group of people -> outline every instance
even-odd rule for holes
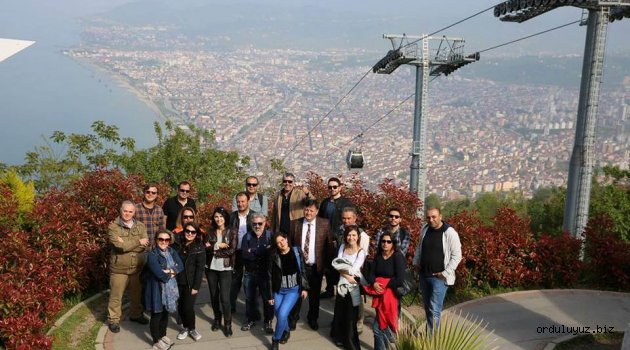
[[[128,285],[130,305],[130,321],[149,325],[154,349],[169,349],[174,342],[166,336],[169,315],[174,313],[180,330],[177,339],[183,340],[189,337],[197,341],[203,336],[196,330],[194,305],[205,274],[207,281],[214,318],[211,331],[222,331],[227,338],[233,335],[232,320],[240,290],[244,289],[246,321],[242,324],[241,331],[250,331],[260,320],[265,333],[271,335],[271,350],[287,342],[298,321],[303,300],[308,300],[307,325],[318,331],[320,302],[322,298],[334,297],[334,313],[330,335],[335,344],[346,349],[360,349],[359,334],[363,331],[364,294],[372,296],[372,306],[377,312],[373,324],[374,350],[386,350],[397,332],[404,286],[408,277],[406,258],[413,253],[413,263],[419,275],[429,330],[437,327],[447,287],[455,282],[455,270],[462,256],[458,233],[443,220],[439,208],[429,208],[415,252],[409,252],[411,235],[401,224],[401,209],[393,207],[386,211],[386,225],[373,234],[373,239],[357,225],[357,211],[352,202],[344,196],[341,180],[332,176],[327,182],[329,196],[318,203],[307,187],[297,186],[294,174],[285,173],[282,180],[282,189],[273,197],[270,215],[267,195],[258,193],[259,181],[255,176],[246,177],[245,190],[234,196],[232,213],[222,207],[214,208],[209,229],[199,227],[195,201],[190,197],[191,183],[184,181],[179,184],[176,196],[167,199],[162,207],[156,204],[159,189],[154,185],[144,186],[142,202],[135,204],[129,201],[122,202],[119,217],[108,226],[111,246],[108,328],[115,333],[120,331],[121,299]],[[322,294],[323,278],[327,286]],[[150,314],[150,318],[144,317],[144,310]]]

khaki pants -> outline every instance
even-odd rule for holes
[[[126,274],[110,273],[110,295],[108,307],[108,319],[110,323],[119,323],[121,318],[122,310],[122,298],[125,290],[129,284],[130,316],[132,318],[138,318],[142,316],[143,310],[141,303],[141,286],[139,277],[140,271],[133,274]]]

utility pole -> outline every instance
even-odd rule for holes
[[[465,65],[479,60],[479,53],[475,53],[465,56],[463,52],[465,42],[463,38],[457,37],[447,37],[413,36],[384,34],[383,38],[391,40],[392,48],[373,68],[373,72],[380,74],[390,74],[403,64],[415,66],[416,70],[415,75],[416,82],[415,89],[415,98],[413,132],[413,140],[411,152],[410,177],[410,191],[416,193],[421,202],[419,210],[421,216],[424,211],[427,171],[426,157],[427,143],[427,102],[429,82],[429,76],[448,75]],[[430,42],[438,42],[437,48],[430,49]],[[419,49],[418,41],[422,45]]]
[[[594,145],[596,133],[595,128],[597,119],[600,90],[604,59],[607,27],[608,23],[626,17],[630,17],[630,0],[529,0],[525,1],[509,0],[495,6],[494,15],[502,21],[508,21],[520,23],[557,8],[564,6],[575,6],[588,11],[587,28],[582,71],[574,144],[570,164],[567,192],[563,222],[563,230],[571,232],[574,237],[582,239],[588,220],[590,197],[592,178],[595,162]]]

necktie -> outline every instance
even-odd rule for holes
[[[310,237],[311,233],[311,223],[307,224],[307,231],[304,243],[303,253],[305,262],[308,262],[309,256]]]

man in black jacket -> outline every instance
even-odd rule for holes
[[[237,211],[232,212],[230,216],[230,222],[229,226],[232,228],[238,229],[238,237],[234,263],[231,287],[230,292],[230,298],[232,313],[236,313],[236,301],[242,285],[243,273],[243,261],[241,247],[242,241],[248,231],[253,231],[252,220],[253,211],[249,209],[249,195],[245,192],[239,192],[236,196]]]
[[[319,208],[318,215],[319,217],[328,219],[330,224],[330,232],[334,235],[342,223],[341,220],[341,213],[344,207],[354,207],[353,203],[347,198],[342,195],[342,185],[340,179],[331,176],[328,181],[328,188],[330,196],[322,201]],[[326,291],[320,295],[320,298],[330,298],[334,296],[334,287],[338,281],[339,275],[337,271],[330,266],[327,266],[325,274],[326,280]],[[339,247],[336,243],[343,240],[338,237],[333,237],[335,254]]]

